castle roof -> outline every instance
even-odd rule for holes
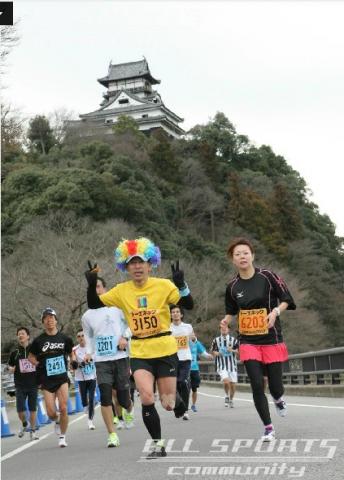
[[[130,62],[119,64],[114,65],[110,62],[108,73],[108,75],[97,80],[104,86],[108,87],[110,82],[112,82],[134,78],[145,78],[152,84],[159,84],[160,80],[155,79],[151,74],[146,59],[134,62]]]

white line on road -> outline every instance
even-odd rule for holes
[[[53,431],[51,432],[46,434],[41,437],[40,436],[38,440],[34,440],[8,453],[1,457],[1,462],[2,462],[8,459],[37,444],[51,435],[56,433]],[[68,423],[71,425],[77,422],[86,417],[85,413],[77,418]]]
[[[318,408],[331,409],[335,409],[344,410],[344,407],[338,406],[317,405],[309,404],[295,403],[291,403],[287,402],[287,406],[294,406],[303,407]],[[205,396],[210,397],[219,398],[223,399],[223,396],[219,395],[209,394],[198,391],[199,394]],[[253,399],[245,399],[235,396],[235,400],[238,401],[248,402],[253,403]],[[269,403],[273,405],[275,403],[271,401]]]

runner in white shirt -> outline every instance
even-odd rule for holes
[[[78,383],[82,404],[84,408],[84,412],[88,415],[88,427],[90,430],[94,430],[95,426],[93,422],[94,412],[94,400],[96,385],[96,374],[95,365],[93,361],[86,363],[85,358],[87,353],[85,339],[83,330],[79,330],[77,333],[78,346],[73,347],[71,365],[75,374],[74,380]]]
[[[189,344],[189,340],[193,334],[193,329],[192,325],[184,323],[182,320],[183,316],[183,308],[177,305],[171,305],[170,310],[172,323],[171,326],[172,335],[176,338],[178,349],[177,389],[187,409],[183,416],[183,420],[189,420],[188,411],[190,385],[190,373],[192,356]]]
[[[123,409],[123,417],[128,429],[133,426],[133,406],[130,396],[130,378],[129,357],[127,349],[130,333],[122,311],[116,307],[104,307],[95,309],[88,309],[81,318],[86,344],[86,352],[85,361],[90,362],[93,356],[95,362],[97,381],[99,386],[102,417],[109,433],[107,447],[117,447],[120,443],[113,424],[112,401],[112,389],[116,390],[119,403]],[[98,277],[96,289],[98,296],[106,292],[104,279]]]

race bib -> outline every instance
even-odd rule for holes
[[[240,334],[245,335],[263,335],[268,333],[268,322],[266,318],[267,316],[267,308],[260,308],[262,309],[240,310],[239,315],[239,330]]]
[[[90,363],[86,363],[86,365],[81,367],[82,373],[85,375],[91,375],[95,371],[95,367],[93,362],[88,362]]]
[[[186,336],[177,336],[175,337],[177,342],[178,350],[183,349],[187,349],[189,345],[188,341],[188,337]]]
[[[96,352],[97,356],[114,356],[117,352],[118,338],[114,336],[97,336],[96,339]]]
[[[61,356],[50,358],[49,357],[46,361],[46,368],[47,374],[48,376],[52,376],[62,374],[66,372],[66,369],[64,356],[60,355]]]
[[[19,369],[21,373],[29,373],[34,372],[36,371],[36,367],[27,359],[19,359]]]
[[[231,355],[232,352],[229,352],[227,349],[227,347],[220,347],[220,354],[223,356],[227,356]]]
[[[129,321],[129,325],[133,335],[139,338],[143,338],[151,336],[157,334],[161,331],[161,324],[160,319],[158,314],[158,310],[154,309],[150,310],[136,310],[131,312],[131,316]]]

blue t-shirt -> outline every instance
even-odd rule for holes
[[[198,355],[200,355],[205,352],[206,352],[206,349],[200,341],[192,342],[190,339],[189,344],[190,348],[192,357],[191,366],[191,370],[199,370],[198,359]]]

